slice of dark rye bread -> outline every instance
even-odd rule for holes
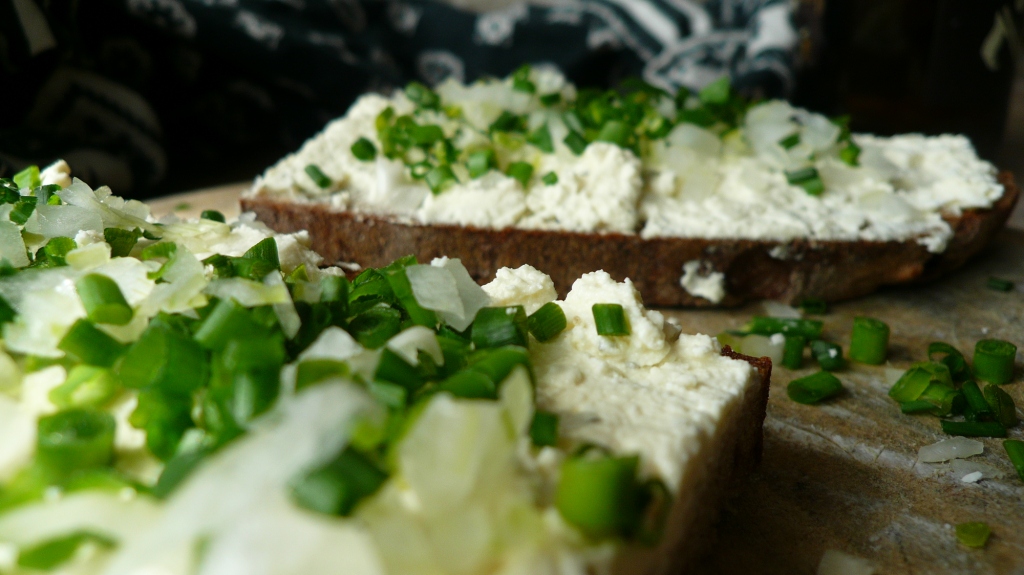
[[[443,256],[459,258],[477,282],[490,281],[498,268],[529,264],[549,274],[562,297],[578,276],[601,268],[617,280],[632,279],[648,306],[735,306],[749,300],[771,299],[792,304],[811,297],[833,302],[865,295],[884,285],[930,280],[958,267],[985,246],[1006,221],[1020,194],[1011,172],[1001,172],[997,178],[1006,191],[991,208],[965,210],[959,217],[945,217],[955,233],[942,253],[932,253],[915,240],[894,241],[768,240],[676,238],[643,239],[637,235],[484,228],[400,223],[384,216],[338,210],[325,204],[281,201],[265,197],[242,197],[240,206],[278,232],[310,231],[314,250],[324,256],[326,263],[353,262],[365,267],[379,267],[412,253],[421,261]],[[680,284],[684,263],[695,260],[704,262],[704,272],[724,272],[726,296],[717,304],[689,293]]]

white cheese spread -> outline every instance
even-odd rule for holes
[[[687,261],[683,266],[683,275],[680,279],[680,285],[690,294],[697,297],[701,297],[713,303],[720,303],[725,295],[725,273],[714,271],[705,271],[709,268],[700,260]]]
[[[930,137],[914,134],[886,138],[856,134],[848,139],[861,149],[856,165],[846,164],[837,151],[845,144],[839,127],[824,117],[776,100],[751,107],[735,130],[717,133],[688,122],[679,123],[663,138],[649,141],[641,158],[628,148],[596,140],[576,155],[563,143],[571,124],[559,110],[539,102],[542,89],[571,100],[576,92],[556,71],[533,70],[536,95],[514,90],[512,79],[483,81],[466,87],[450,80],[436,88],[445,106],[436,110],[418,108],[401,92],[390,98],[371,93],[359,99],[345,117],[335,120],[296,153],[284,158],[255,181],[252,195],[323,202],[339,209],[390,216],[407,223],[639,234],[645,238],[666,237],[763,239],[783,242],[798,239],[885,241],[915,239],[933,252],[942,252],[953,232],[942,216],[958,216],[964,209],[989,207],[1004,193],[992,165],[979,159],[967,138],[956,135]],[[434,193],[400,161],[378,153],[373,160],[357,160],[350,148],[361,137],[382,149],[376,123],[379,114],[390,107],[397,114],[411,114],[422,123],[435,123],[463,155],[489,145],[495,150],[497,167],[473,179],[464,165],[453,164],[450,184]],[[491,125],[504,110],[522,115],[525,133],[543,126],[550,131],[551,150],[545,153],[527,138],[495,136]],[[812,167],[825,187],[821,195],[812,195],[786,175]],[[533,175],[519,180],[502,172],[512,161],[530,164]],[[321,188],[304,170],[312,163],[331,180]],[[669,102],[667,97],[656,105],[660,113]]]

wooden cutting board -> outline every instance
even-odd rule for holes
[[[892,288],[866,298],[835,305],[825,317],[825,337],[848,348],[853,317],[864,314],[884,320],[892,327],[889,366],[852,365],[838,374],[847,391],[821,406],[803,406],[788,400],[784,388],[791,379],[817,371],[809,358],[798,372],[779,367],[774,370],[766,423],[763,463],[722,512],[716,548],[694,571],[709,574],[813,574],[824,551],[834,549],[872,560],[880,573],[1024,575],[1024,484],[1013,471],[999,440],[985,439],[985,454],[971,458],[1004,471],[1005,477],[972,484],[959,481],[948,465],[916,463],[918,448],[945,438],[935,417],[901,415],[897,405],[885,395],[895,372],[925,358],[929,341],[946,341],[970,355],[977,339],[1002,338],[1024,347],[1024,230],[1006,229],[989,249],[955,274],[930,285]],[[217,209],[230,218],[238,214],[237,196],[249,184],[243,183],[150,201],[155,213],[197,217],[203,209]],[[766,313],[759,303],[737,309],[709,311],[669,310],[665,313],[679,320],[685,331],[713,334],[743,325],[752,315]],[[967,521],[985,521],[994,533],[985,549],[969,549],[958,544],[952,527]],[[1019,287],[1005,294],[985,287],[990,275],[1011,280]],[[1024,408],[1024,384],[1019,379],[1003,388]],[[1024,439],[1021,425],[1010,432],[1012,438]],[[1013,224],[1024,223],[1020,210]]]

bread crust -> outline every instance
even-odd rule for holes
[[[828,241],[800,239],[786,242],[763,240],[681,238],[641,238],[637,235],[484,228],[400,223],[386,217],[338,210],[324,204],[280,201],[264,197],[242,197],[241,206],[278,232],[310,231],[314,250],[324,256],[326,263],[353,262],[365,267],[381,267],[400,257],[414,253],[421,262],[443,256],[459,258],[477,282],[489,282],[498,268],[529,264],[549,274],[562,297],[580,275],[602,268],[618,281],[631,278],[647,305],[697,307],[736,306],[750,300],[771,299],[793,304],[807,297],[836,301],[865,295],[885,285],[931,280],[958,267],[987,244],[1009,216],[1020,194],[1010,171],[997,176],[1006,191],[992,208],[965,210],[959,217],[945,217],[955,231],[945,251],[936,255],[915,241]],[[726,296],[717,304],[689,293],[679,285],[684,263],[699,259],[711,270],[725,273]]]

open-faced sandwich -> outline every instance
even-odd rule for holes
[[[562,295],[582,273],[602,268],[618,280],[631,277],[649,305],[733,305],[749,299],[769,298],[792,302],[807,298],[836,300],[865,294],[882,285],[929,278],[959,265],[983,246],[1008,216],[1018,194],[1011,175],[978,158],[968,139],[955,135],[879,137],[850,133],[845,123],[777,101],[751,103],[733,94],[724,78],[695,94],[682,90],[675,96],[637,81],[616,91],[578,90],[554,71],[524,67],[506,80],[484,80],[468,86],[447,80],[433,90],[417,83],[390,97],[368,94],[296,152],[265,171],[242,202],[276,231],[310,230],[314,248],[330,261],[379,266],[410,252],[425,260],[444,255],[459,257],[475,279],[490,279],[498,268],[531,264],[551,274]]]
[[[228,224],[217,212],[192,221],[154,221],[145,206],[71,179],[62,163],[0,182],[0,322],[0,573],[211,575],[653,573],[683,572],[708,536],[709,523],[728,484],[758,461],[771,363],[734,354],[709,336],[682,334],[658,312],[646,309],[633,285],[597,271],[580,277],[561,301],[549,276],[529,266],[502,270],[482,289],[456,258],[419,263],[410,256],[347,279],[338,268],[320,269],[306,233],[276,234],[249,216]]]

